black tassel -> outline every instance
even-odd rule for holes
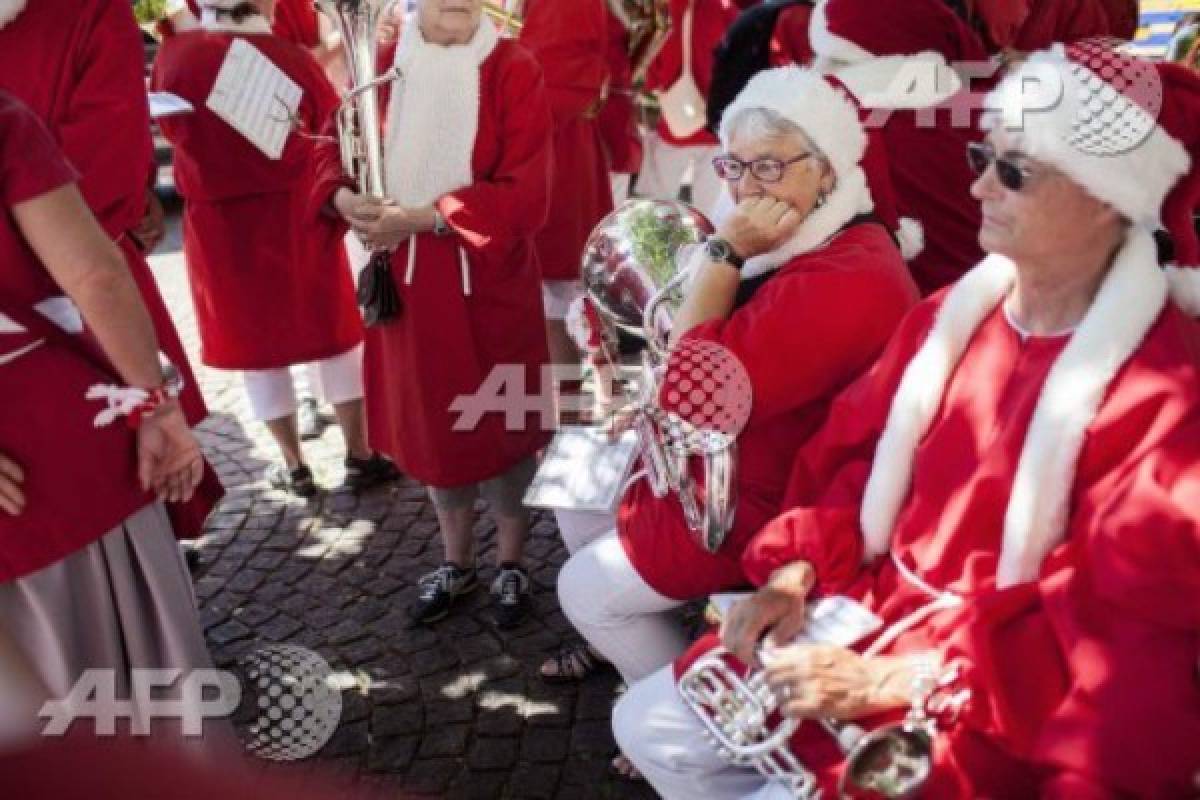
[[[392,279],[391,270],[391,255],[386,251],[377,251],[372,254],[370,261],[362,273],[357,293],[358,304],[363,308],[364,323],[369,327],[388,322],[396,317],[401,309],[401,303]]]

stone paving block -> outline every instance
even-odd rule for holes
[[[374,638],[367,638],[338,648],[339,652],[347,663],[354,664],[362,664],[370,661],[378,657],[382,651],[380,646]]]
[[[368,769],[375,772],[405,772],[414,759],[418,745],[418,738],[411,736],[373,739],[370,746],[368,757]]]
[[[410,702],[397,705],[376,705],[373,709],[371,715],[371,736],[380,737],[403,736],[418,734],[423,730],[425,719],[421,706]],[[376,700],[376,696],[372,694],[371,700]]]
[[[403,785],[406,790],[416,793],[426,793],[441,796],[454,778],[464,770],[459,760],[451,758],[441,758],[439,759],[419,759],[414,762],[406,776]]]
[[[453,782],[448,789],[445,796],[449,800],[493,800],[504,796],[503,789],[508,775],[501,773],[471,772],[462,775]]]
[[[561,768],[544,764],[520,765],[512,773],[507,784],[504,796],[518,800],[550,800],[554,797],[560,778]]]
[[[236,640],[243,639],[252,635],[251,629],[236,620],[230,620],[208,630],[206,638],[219,645],[225,645]]]
[[[526,731],[521,743],[520,758],[524,761],[543,763],[561,763],[567,758],[568,752],[569,740],[561,731],[550,729],[531,729]]]
[[[611,724],[609,720],[587,720],[577,721],[572,728],[570,747],[572,752],[579,753],[607,753],[615,750],[616,746],[612,735]]]
[[[349,722],[344,721],[321,751],[323,756],[328,757],[359,755],[365,753],[368,747],[368,726],[365,721]]]
[[[448,757],[458,757],[466,753],[470,730],[469,726],[464,724],[442,725],[426,731],[419,745],[418,754],[421,758]]]
[[[478,738],[471,747],[467,762],[468,766],[473,770],[487,770],[510,769],[516,764],[519,746],[519,742],[513,738]]]
[[[279,614],[269,622],[258,628],[259,633],[273,642],[286,642],[303,628],[302,624],[295,619],[285,614]]]

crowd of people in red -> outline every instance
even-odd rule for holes
[[[187,270],[205,367],[242,372],[249,406],[281,451],[265,482],[306,499],[321,491],[301,446],[295,367],[307,364],[312,391],[333,409],[345,440],[346,487],[362,492],[408,475],[429,489],[446,555],[408,610],[415,624],[435,624],[480,582],[473,522],[481,498],[497,524],[496,562],[490,586],[497,628],[520,626],[532,595],[523,555],[530,515],[522,500],[553,433],[536,408],[515,429],[502,411],[460,430],[457,401],[481,390],[498,368],[518,370],[529,396],[571,395],[582,353],[566,324],[584,296],[579,264],[591,231],[628,196],[688,201],[714,222],[673,320],[671,347],[721,347],[745,369],[754,403],[738,439],[737,508],[730,533],[714,553],[693,538],[677,496],[632,479],[611,513],[560,511],[556,520],[570,556],[558,577],[561,608],[582,637],[542,665],[545,681],[582,681],[608,661],[630,686],[614,709],[615,769],[673,799],[788,797],[783,783],[714,748],[679,682],[718,653],[733,672],[762,671],[784,717],[801,723],[785,745],[831,793],[844,778],[844,753],[815,720],[856,720],[870,729],[905,716],[920,685],[940,677],[966,700],[934,737],[922,797],[1187,797],[1200,779],[1200,248],[1193,217],[1200,203],[1200,75],[1119,52],[1137,24],[1133,0],[508,0],[419,0],[389,10],[378,32],[378,71],[398,75],[380,91],[384,198],[345,173],[336,116],[353,71],[336,27],[304,0],[177,0],[154,28],[161,41],[148,86],[187,102],[192,111],[157,121],[173,152]],[[0,561],[0,707],[27,711],[27,696],[64,697],[86,669],[210,668],[178,539],[197,536],[222,492],[191,431],[208,410],[145,257],[162,235],[140,31],[126,0],[0,0]],[[791,643],[827,598],[855,603],[878,627],[850,641]],[[364,326],[354,281],[375,252],[400,306],[395,318]],[[230,71],[248,67],[275,88],[265,120],[220,108]],[[676,610],[686,603],[741,590],[716,629],[692,642]],[[14,715],[0,740],[26,743],[34,722]],[[215,753],[228,744],[227,724],[214,719],[202,742]],[[1056,102],[1034,103],[1025,87],[1051,76]]]

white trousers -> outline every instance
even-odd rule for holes
[[[656,133],[651,132],[645,139],[645,157],[633,192],[639,196],[670,200],[675,200],[686,177],[691,173],[692,204],[707,216],[711,217],[722,189],[722,182],[716,175],[711,163],[712,159],[721,151],[718,146],[677,146],[667,143]]]
[[[687,640],[677,618],[669,612],[681,605],[679,601],[662,595],[645,583],[631,563],[615,531],[615,520],[611,514],[587,515],[576,513],[570,518],[559,517],[560,529],[572,555],[560,572],[558,583],[559,602],[564,614],[595,650],[613,663],[627,683],[632,684],[674,660],[686,650]]]
[[[362,359],[362,346],[359,345],[343,353],[308,365],[309,383],[315,395],[332,404],[338,404],[361,398],[363,394]],[[297,401],[292,372],[289,366],[265,370],[248,370],[243,373],[243,381],[253,416],[257,421],[269,421],[289,416],[297,411]]]
[[[789,800],[790,795],[781,785],[769,782],[756,770],[733,766],[719,756],[714,746],[706,737],[702,721],[685,705],[678,692],[672,669],[668,665],[633,685],[620,699],[613,710],[613,732],[620,750],[638,769],[664,800]]]

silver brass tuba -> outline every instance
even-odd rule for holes
[[[337,130],[343,168],[356,184],[360,193],[379,199],[386,198],[381,116],[379,108],[378,87],[399,77],[395,69],[377,76],[377,48],[380,22],[396,0],[315,0],[315,7],[334,24],[342,38],[351,86],[337,112]],[[373,252],[360,280],[358,296],[366,324],[371,325],[388,320],[399,312],[399,302],[390,275],[390,253],[384,249]]]
[[[675,265],[681,247],[700,244],[713,230],[711,223],[696,210],[680,202],[632,199],[600,221],[585,246],[582,268],[584,286],[604,317],[618,328],[644,338],[648,345],[642,354],[642,368],[634,411],[634,428],[638,437],[642,461],[653,495],[663,498],[669,490],[677,493],[688,527],[705,550],[713,553],[721,546],[733,522],[736,505],[736,438],[716,431],[689,429],[681,436],[678,432],[686,423],[659,407],[658,396],[667,367],[672,305],[678,306],[687,274]],[[698,452],[703,456],[704,491],[701,502],[689,468],[689,458]]]
[[[785,787],[796,800],[818,800],[822,794],[816,776],[791,752],[790,741],[801,722],[782,716],[779,710],[780,701],[767,685],[762,670],[753,669],[744,674],[730,662],[735,657],[720,645],[696,660],[679,680],[679,691],[685,703],[703,720],[708,736],[723,758],[738,766],[750,767]],[[961,692],[951,695],[946,689],[958,679],[953,667],[935,678],[932,664],[914,680],[912,705],[904,720],[868,732],[856,724],[827,720],[816,720],[836,741],[846,758],[838,789],[838,798],[875,797],[898,799],[916,797],[932,773],[936,725],[926,712],[927,707],[937,712],[952,711],[966,700]]]

